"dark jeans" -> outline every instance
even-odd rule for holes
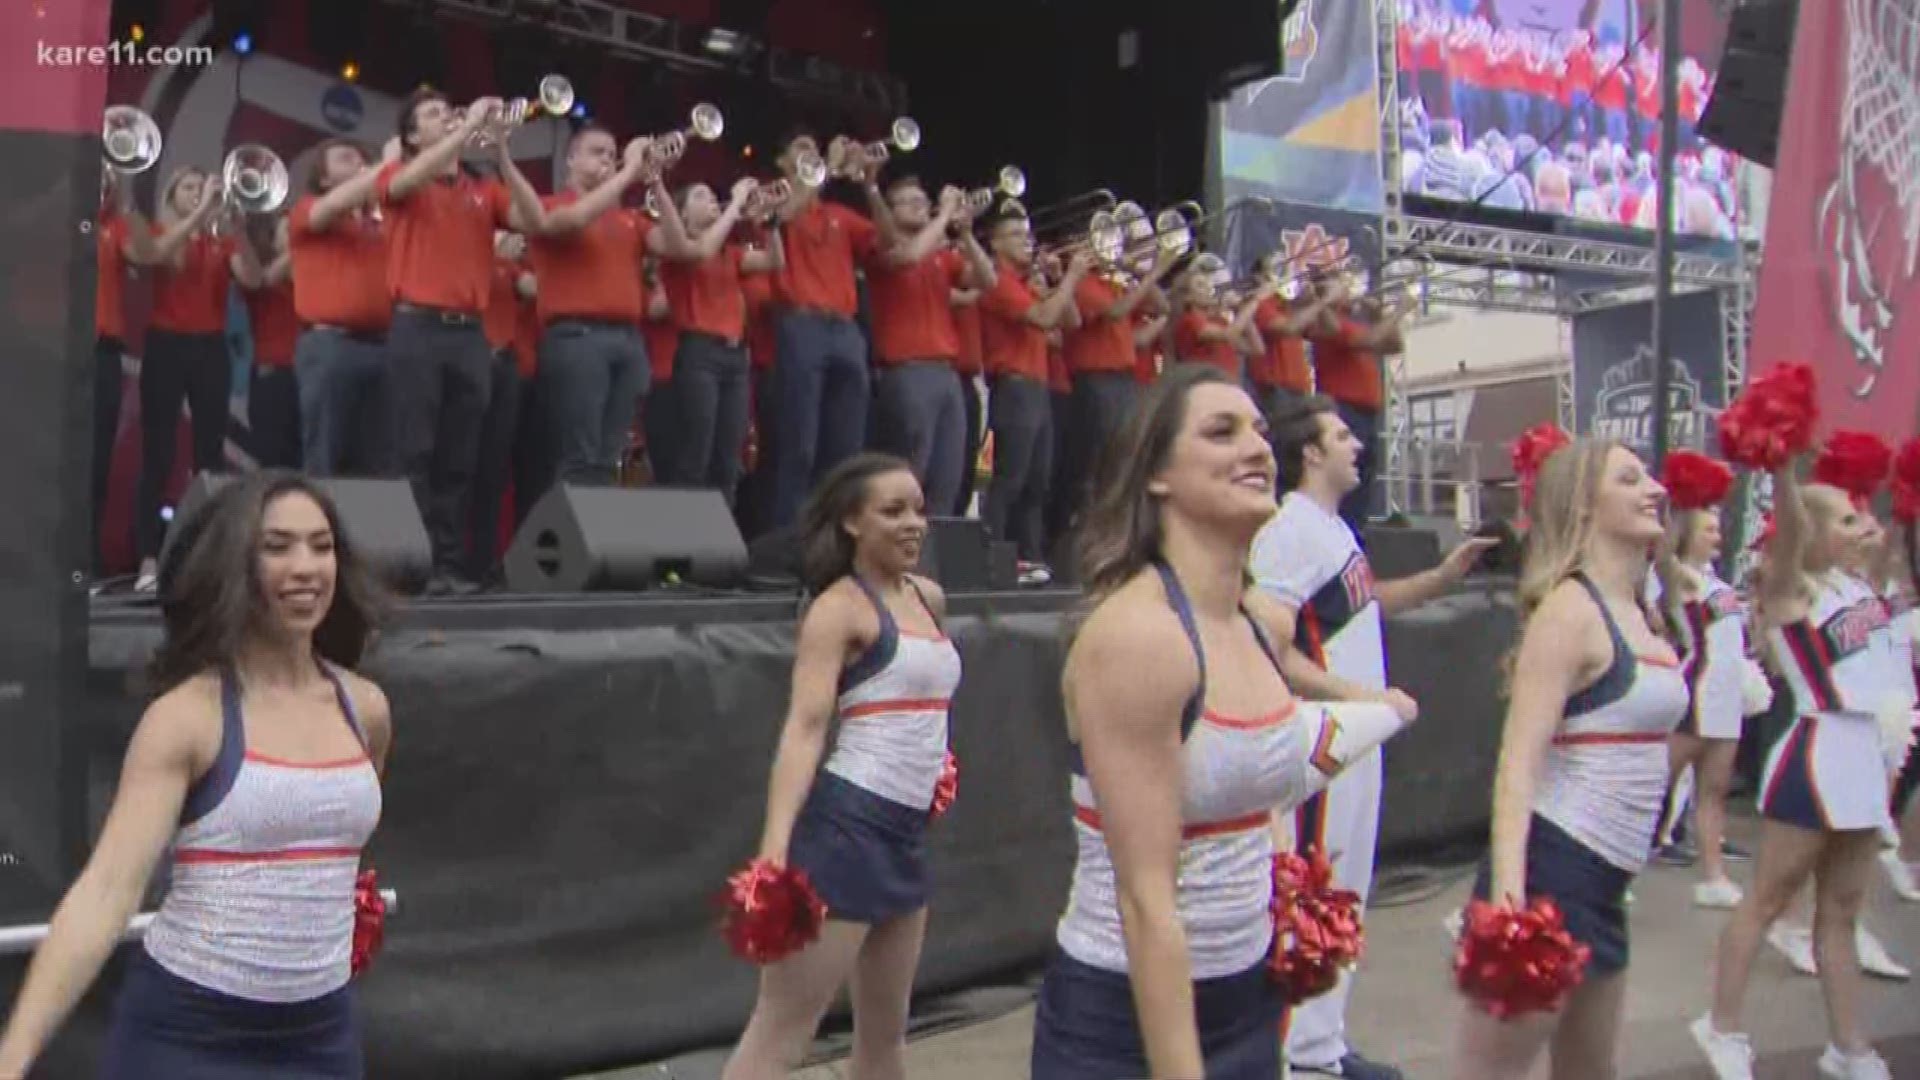
[[[464,561],[464,538],[491,389],[492,355],[478,321],[450,322],[433,313],[396,310],[388,342],[395,436],[401,473],[410,481],[431,542],[435,573],[457,573]]]
[[[1379,467],[1379,413],[1362,410],[1336,400],[1336,411],[1364,448],[1359,462],[1360,485],[1342,499],[1339,509],[1340,516],[1349,524],[1363,548],[1365,544],[1365,524],[1375,508],[1375,480]]]
[[[489,398],[483,426],[470,520],[469,543],[469,574],[477,581],[485,581],[498,574],[502,552],[499,539],[500,519],[509,487],[514,477],[518,429],[522,413],[521,380],[511,348],[495,351],[492,361]]]
[[[1132,413],[1141,388],[1131,370],[1082,373],[1073,376],[1071,438],[1066,447],[1068,461],[1065,478],[1068,485],[1066,518],[1069,522],[1084,504],[1104,449]]]
[[[547,492],[552,483],[553,471],[549,456],[550,440],[544,432],[545,415],[538,378],[516,378],[518,400],[517,423],[512,445],[512,476],[515,532],[523,525],[530,510]]]
[[[994,470],[984,509],[987,522],[995,538],[1014,540],[1023,561],[1043,561],[1046,553],[1043,514],[1052,466],[1052,438],[1051,405],[1045,383],[1021,376],[998,376],[992,382],[989,414],[994,440]]]
[[[982,427],[985,408],[984,395],[978,380],[971,376],[961,376],[964,414],[964,461],[960,488],[951,512],[955,516],[966,516],[976,490],[979,455],[984,437]]]
[[[640,397],[647,392],[650,372],[645,345],[636,327],[558,319],[547,326],[539,344],[539,374],[556,479],[564,483],[610,485],[615,482]]]
[[[819,313],[797,311],[784,313],[777,322],[775,457],[771,529],[793,522],[815,479],[864,447],[869,399],[866,340],[853,320]]]
[[[300,422],[303,470],[314,476],[359,475],[389,476],[400,470],[394,458],[393,406],[385,343],[378,337],[357,335],[337,328],[313,327],[302,332],[296,344],[294,369],[299,389]]]
[[[295,370],[290,367],[273,368],[256,366],[252,372],[248,398],[248,419],[254,459],[261,468],[300,470],[302,458],[302,440],[299,391]]]
[[[884,448],[908,460],[923,485],[925,500],[931,514],[941,514],[957,500],[963,467],[966,413],[958,376],[948,360],[935,359],[887,365],[878,370],[878,395]]]
[[[191,411],[194,470],[198,472],[223,471],[231,376],[229,355],[224,334],[182,334],[149,329],[139,379],[142,437],[142,465],[139,483],[136,534],[142,558],[158,557],[168,526],[161,512],[165,489],[173,469],[180,411],[183,401]]]
[[[1049,542],[1067,535],[1070,530],[1073,507],[1071,480],[1068,469],[1076,440],[1077,421],[1071,392],[1050,391],[1048,399],[1049,425],[1046,490],[1043,502],[1043,534]]]
[[[1278,416],[1287,411],[1295,404],[1305,399],[1307,395],[1289,388],[1252,383],[1251,387],[1256,404],[1270,423]]]
[[[669,484],[675,467],[674,452],[678,444],[675,424],[678,399],[674,382],[670,379],[652,386],[642,405],[642,419],[646,440],[646,447],[654,484]]]
[[[672,455],[676,467],[670,481],[677,486],[718,489],[730,507],[734,503],[742,467],[741,459],[749,413],[749,362],[745,348],[702,333],[682,332],[675,352],[673,385],[678,403],[675,420],[679,438]]]
[[[93,438],[92,482],[92,558],[96,576],[104,572],[104,558],[100,541],[100,532],[104,519],[122,405],[124,375],[123,366],[124,343],[118,338],[99,338],[95,347]]]

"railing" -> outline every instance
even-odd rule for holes
[[[1383,436],[1378,452],[1385,465],[1376,478],[1381,504],[1390,512],[1428,516],[1452,517],[1463,530],[1472,531],[1484,520],[1484,486],[1481,475],[1481,444],[1459,440],[1435,440],[1412,435],[1398,436]]]

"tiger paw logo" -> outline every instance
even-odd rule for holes
[[[1312,19],[1313,0],[1300,0],[1292,13],[1282,22],[1280,43],[1283,62],[1281,79],[1296,83],[1304,81],[1308,67],[1317,54],[1319,42],[1319,32]]]
[[[1282,241],[1288,265],[1318,270],[1340,265],[1346,262],[1350,249],[1349,238],[1329,233],[1319,222],[1310,222],[1303,229],[1282,231]]]

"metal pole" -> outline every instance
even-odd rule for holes
[[[1653,389],[1653,469],[1662,469],[1669,443],[1671,322],[1670,303],[1673,291],[1674,196],[1678,131],[1678,72],[1680,53],[1680,0],[1660,0],[1660,75],[1661,105],[1655,241],[1655,291],[1652,320],[1654,370]]]

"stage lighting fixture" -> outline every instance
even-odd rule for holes
[[[574,119],[583,121],[589,118],[589,113],[587,107],[583,101],[576,101],[571,111],[571,115]]]
[[[232,42],[232,46],[235,53],[242,56],[250,54],[253,48],[253,41],[251,35],[243,32],[235,36]]]
[[[129,31],[129,36],[131,40],[137,44],[143,42],[146,35],[144,27],[140,24],[134,23]]]
[[[350,83],[357,81],[360,75],[360,67],[356,62],[349,60],[342,66],[340,74],[343,80]]]

